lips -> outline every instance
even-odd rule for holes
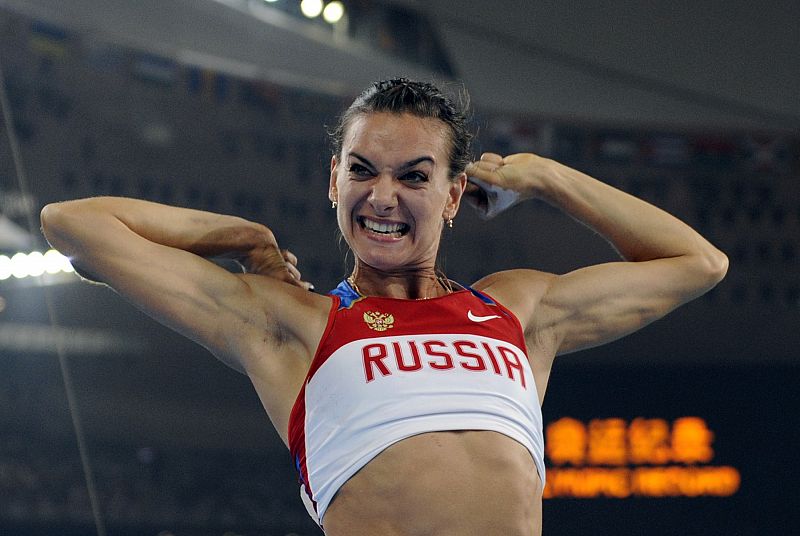
[[[375,220],[362,216],[358,216],[357,221],[361,228],[369,232],[386,237],[399,238],[407,234],[410,229],[409,225],[401,222],[381,221]]]

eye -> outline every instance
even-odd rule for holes
[[[429,179],[426,174],[420,171],[412,171],[402,176],[402,179],[407,182],[416,183],[420,183],[425,182]]]
[[[359,177],[370,177],[374,174],[370,170],[363,166],[359,164],[351,164],[348,170],[350,174]]]

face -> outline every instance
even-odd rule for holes
[[[344,237],[359,260],[379,270],[394,271],[434,267],[444,221],[455,216],[466,181],[466,174],[461,174],[456,181],[448,180],[449,163],[448,152],[449,140],[447,126],[439,120],[419,117],[408,114],[374,113],[356,116],[345,132],[341,154],[332,159],[329,198],[338,203],[337,220]]]

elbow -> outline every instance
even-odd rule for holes
[[[725,253],[719,251],[719,262],[717,274],[718,278],[717,281],[718,284],[726,276],[729,268],[729,259]]]
[[[56,237],[55,229],[58,229],[58,221],[60,217],[60,203],[52,203],[44,206],[40,213],[40,223],[42,232],[49,243],[58,249],[55,243]]]
[[[714,253],[711,260],[709,262],[710,267],[709,270],[711,272],[715,285],[723,280],[728,271],[729,265],[729,260],[726,254],[714,247]]]
[[[49,244],[63,255],[67,257],[75,270],[83,279],[93,282],[102,282],[100,278],[94,275],[95,271],[86,260],[87,252],[91,250],[91,246],[87,241],[90,236],[98,234],[99,230],[103,228],[104,222],[89,218],[86,203],[82,199],[48,204],[43,207],[40,212],[40,222],[42,232]]]
[[[701,277],[704,283],[705,291],[710,290],[723,280],[727,273],[729,266],[729,260],[726,254],[711,245],[709,250],[705,252],[701,255],[699,260]]]
[[[40,222],[42,232],[49,244],[63,254],[69,256],[75,240],[73,236],[75,216],[78,214],[74,202],[61,202],[45,205],[40,212]]]

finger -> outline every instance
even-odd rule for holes
[[[315,291],[315,286],[311,283],[307,281],[303,281],[300,276],[298,271],[296,274],[290,270],[292,272],[291,277],[284,278],[283,280],[291,285],[296,286],[308,291]]]
[[[285,263],[283,268],[278,272],[264,273],[260,274],[266,276],[278,279],[282,281],[298,287],[305,288],[305,286],[301,279],[299,272],[295,268],[294,271],[289,263]]]
[[[286,268],[291,276],[299,282],[302,278],[301,274],[297,267],[287,262],[286,264]]]
[[[490,183],[497,183],[496,171],[500,167],[498,164],[490,162],[478,161],[469,164],[465,170],[469,178],[470,177],[475,177],[483,181]]]
[[[475,168],[484,170],[493,171],[497,169],[502,166],[502,162],[489,161],[479,160],[479,161],[471,163],[471,166]]]
[[[502,164],[503,160],[502,156],[498,154],[489,152],[482,153],[480,160],[483,162],[486,162],[498,164]]]
[[[296,266],[298,262],[297,258],[292,252],[287,249],[283,249],[282,248],[281,253],[285,261],[290,264]]]
[[[502,164],[513,164],[516,162],[523,162],[528,160],[532,158],[537,159],[542,159],[537,155],[530,153],[515,153],[502,158]]]
[[[282,280],[290,280],[294,278],[289,271],[288,266],[292,266],[279,253],[278,249],[270,249],[272,248],[253,252],[246,260],[244,266],[247,273],[265,275]]]

